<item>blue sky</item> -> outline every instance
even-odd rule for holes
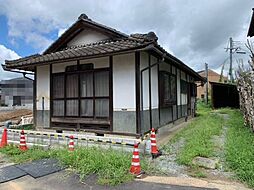
[[[8,32],[7,17],[3,15],[1,15],[0,18],[0,24],[1,28],[0,33],[1,38],[0,39],[0,43],[9,49],[11,49],[16,52],[16,53],[22,57],[30,55],[35,53],[38,52],[38,49],[34,48],[30,45],[26,43],[23,39],[16,39],[15,42],[12,42],[12,39],[8,36]]]
[[[209,64],[209,68],[219,71],[222,64],[228,57],[228,52],[225,51],[229,37],[233,37],[233,40],[240,41],[244,43],[248,40],[246,36],[252,13],[253,0],[218,0],[214,1],[208,0],[128,0],[108,0],[107,2],[100,0],[24,0],[20,1],[16,0],[0,0],[0,63],[3,64],[5,60],[15,59],[37,53],[41,53],[57,38],[59,34],[75,22],[78,17],[81,13],[85,13],[93,20],[129,34],[134,33],[147,33],[153,30],[159,38],[159,42],[164,48],[196,71],[203,69],[205,61]],[[4,72],[0,66],[0,80],[12,78],[18,75],[8,72]],[[247,63],[248,55],[242,58]],[[239,59],[239,55],[234,55],[235,59]],[[238,67],[235,61],[234,68]]]

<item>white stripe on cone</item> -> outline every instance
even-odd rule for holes
[[[139,152],[139,149],[135,148],[134,147],[134,152]]]
[[[139,155],[133,155],[132,158],[139,158]]]
[[[141,164],[133,162],[132,161],[132,166],[139,166]]]

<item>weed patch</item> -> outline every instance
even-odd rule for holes
[[[198,103],[198,117],[193,121],[190,122],[187,127],[181,130],[171,139],[169,143],[173,143],[180,140],[180,139],[184,139],[184,145],[179,151],[177,155],[177,162],[180,164],[188,165],[188,166],[192,165],[192,161],[196,156],[207,157],[213,156],[214,150],[214,145],[211,138],[215,135],[220,135],[222,131],[224,120],[222,117],[215,113],[211,113],[211,107],[203,103]],[[168,151],[167,145],[163,147]]]
[[[228,113],[230,113],[230,119],[227,124],[229,126],[226,141],[226,160],[229,168],[233,170],[238,178],[242,181],[247,183],[249,186],[254,187],[254,151],[254,134],[251,132],[249,127],[244,127],[243,124],[243,120],[242,115],[240,111],[232,110]]]
[[[199,156],[204,157],[208,157],[213,156],[214,146],[212,140],[212,136],[216,135],[220,135],[222,129],[223,123],[223,119],[219,116],[215,114],[206,114],[205,116],[201,116],[194,121],[192,122],[175,137],[178,138],[183,137],[185,140],[185,144],[178,155],[177,154],[177,159],[178,163],[187,165],[191,165],[194,157]]]
[[[125,182],[133,180],[133,176],[129,172],[132,157],[132,153],[121,152],[111,149],[105,149],[93,147],[81,148],[76,148],[74,152],[70,152],[66,149],[59,149],[43,151],[40,147],[36,147],[32,148],[25,152],[20,151],[17,146],[10,145],[0,150],[0,152],[10,156],[10,159],[16,163],[20,163],[39,159],[48,158],[55,158],[59,160],[62,164],[67,166],[75,170],[80,176],[81,180],[85,179],[88,175],[95,174],[98,178],[98,183],[103,184],[116,185]],[[141,159],[142,170],[148,172],[152,169],[145,158]]]

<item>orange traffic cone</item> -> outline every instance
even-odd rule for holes
[[[155,129],[153,128],[152,127],[150,139],[151,141],[151,151],[152,157],[153,159],[158,157],[162,155],[161,151],[159,151],[156,144],[156,140]]]
[[[24,130],[22,129],[20,137],[20,143],[19,148],[21,151],[25,151],[28,150],[28,146],[27,148],[24,132]]]
[[[74,138],[71,134],[69,144],[69,151],[74,151],[74,139],[73,141]]]
[[[2,134],[1,142],[0,147],[1,148],[5,147],[7,144],[7,130],[5,127],[4,130]]]
[[[141,171],[141,167],[140,163],[139,154],[138,143],[135,143],[134,145],[134,149],[133,153],[131,166],[130,170],[130,174],[131,173],[137,177],[139,177],[145,172]]]

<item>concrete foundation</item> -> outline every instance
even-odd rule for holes
[[[134,111],[114,111],[113,114],[113,131],[115,132],[132,133],[136,133],[136,112]]]
[[[48,128],[50,127],[50,111],[48,110],[37,110],[36,113],[36,127],[37,129]]]

